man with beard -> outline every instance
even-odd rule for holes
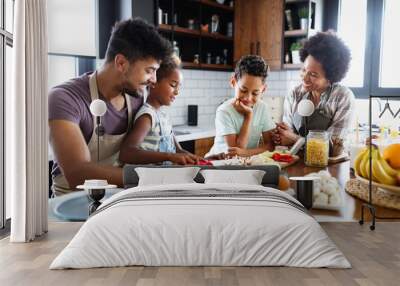
[[[52,171],[53,184],[52,189],[54,195],[61,195],[73,191],[77,185],[83,184],[86,179],[106,179],[108,183],[122,186],[122,170],[118,165],[117,159],[121,143],[131,127],[136,113],[143,104],[143,99],[142,95],[146,87],[156,82],[156,71],[159,67],[161,61],[172,52],[171,44],[159,34],[154,27],[139,19],[130,19],[117,23],[114,27],[108,45],[104,64],[94,72],[84,74],[53,88],[49,95],[49,119],[50,141],[54,154],[55,160]],[[96,119],[90,112],[90,103],[97,98],[106,102],[107,110],[101,120],[104,131],[99,142],[95,131]],[[100,157],[98,162],[97,153],[98,147]]]

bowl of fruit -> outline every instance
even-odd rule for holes
[[[371,179],[372,185],[384,190],[400,195],[400,144],[391,144],[384,149],[382,155],[380,150],[374,145],[366,147],[359,152],[354,162],[354,167],[356,178],[364,184],[369,184],[369,180]],[[370,165],[370,156],[372,164]]]

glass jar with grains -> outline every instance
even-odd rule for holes
[[[329,153],[329,133],[325,131],[312,130],[308,133],[307,138],[306,148],[305,165],[313,167],[325,167],[328,165]]]

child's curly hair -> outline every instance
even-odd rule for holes
[[[166,77],[173,71],[176,69],[179,69],[181,65],[181,61],[179,57],[174,54],[173,54],[168,57],[165,58],[161,63],[159,68],[156,73],[157,81],[159,81]]]
[[[244,56],[237,62],[234,73],[235,79],[238,80],[244,75],[247,74],[253,76],[259,77],[261,78],[263,83],[264,83],[267,77],[268,71],[268,66],[266,62],[261,56],[255,55],[247,55],[245,56]]]

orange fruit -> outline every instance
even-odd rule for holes
[[[400,143],[395,143],[397,144],[392,144],[388,146],[384,149],[383,156],[383,157],[389,164],[392,168],[396,169],[400,169]]]
[[[280,175],[279,178],[278,189],[284,191],[288,189],[289,189],[290,185],[289,179],[285,176],[284,175]]]

